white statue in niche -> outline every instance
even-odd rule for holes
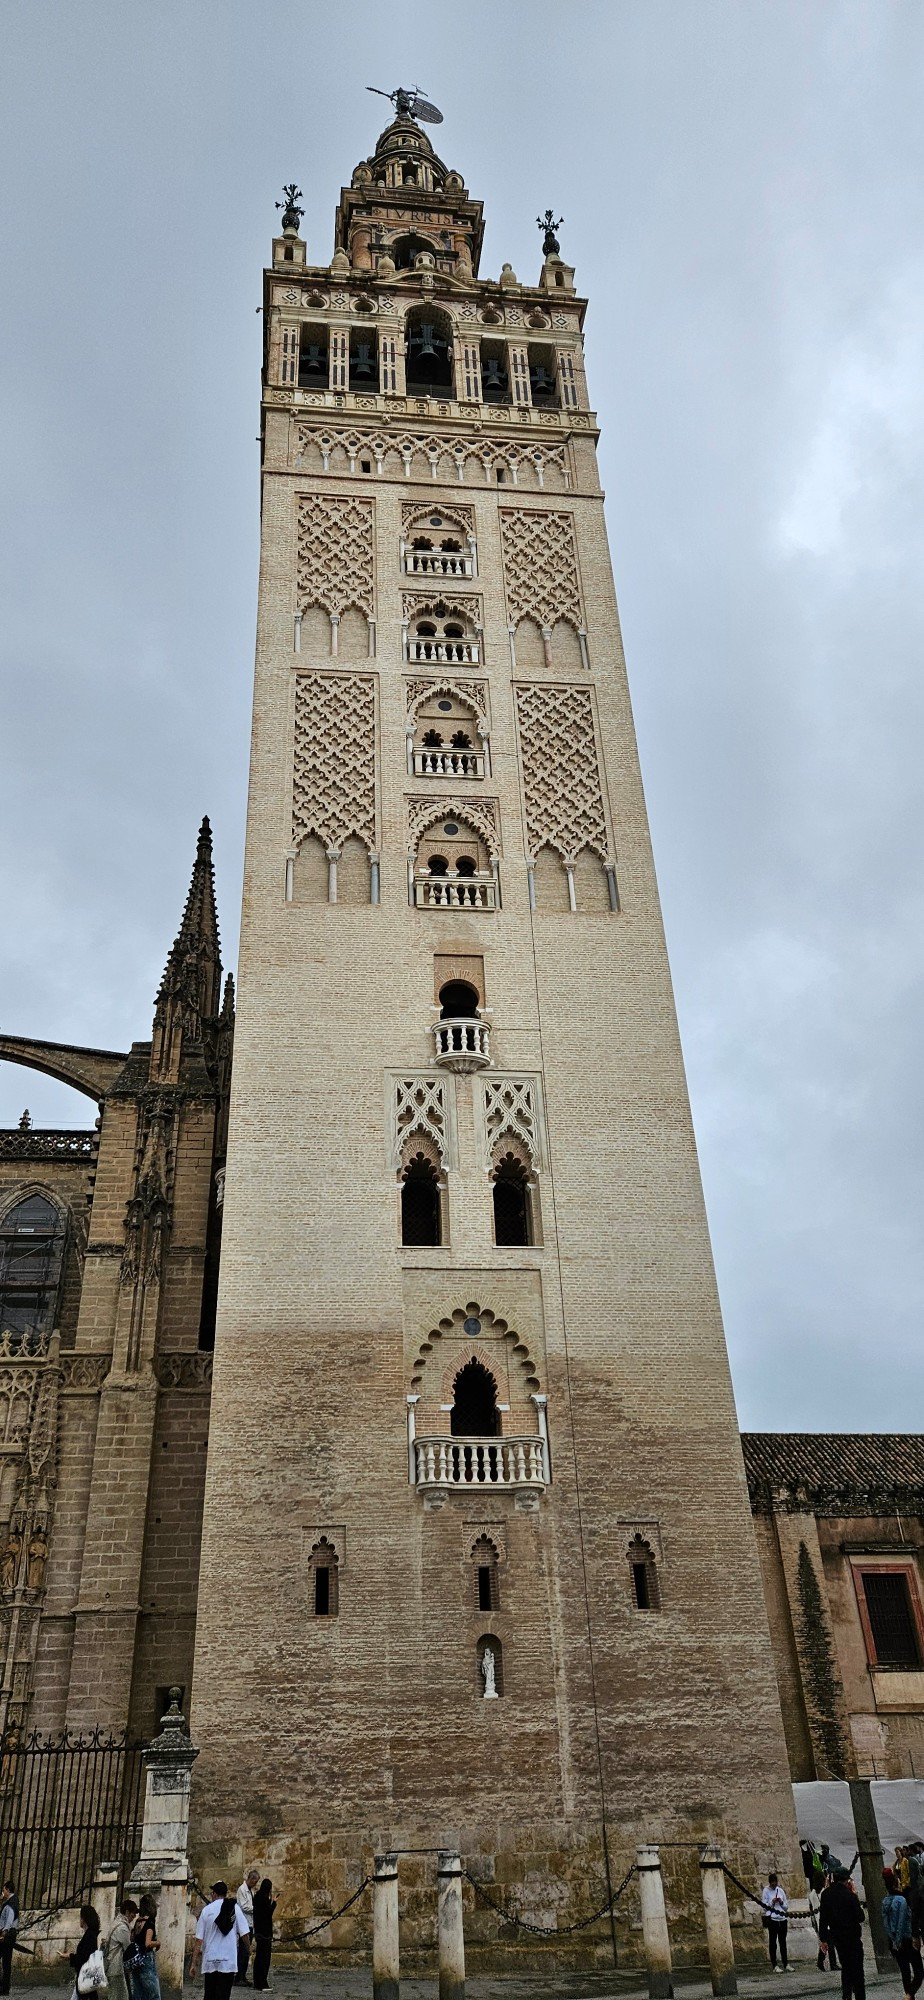
[[[486,1646],[483,1653],[481,1663],[481,1671],[484,1681],[484,1699],[497,1699],[498,1695],[495,1680],[495,1659],[493,1650],[490,1646]]]

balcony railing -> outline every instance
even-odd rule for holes
[[[539,1436],[484,1439],[416,1437],[413,1442],[415,1484],[422,1488],[470,1485],[544,1488],[548,1484],[544,1440]]]
[[[490,1025],[480,1020],[457,1018],[440,1020],[433,1025],[435,1044],[434,1062],[464,1074],[490,1065]]]
[[[452,871],[447,874],[437,876],[426,874],[414,879],[414,900],[417,907],[436,908],[471,908],[492,909],[496,908],[496,887],[494,875],[483,871],[471,876],[458,876]]]
[[[413,750],[413,770],[415,775],[436,775],[454,778],[481,779],[484,775],[484,758],[473,750],[455,749],[451,748],[442,749],[424,748]]]
[[[407,655],[409,661],[417,663],[464,664],[478,664],[480,657],[479,643],[472,641],[461,641],[442,638],[412,638],[408,640]]]
[[[429,552],[407,549],[405,553],[405,571],[410,574],[428,577],[442,577],[470,579],[474,576],[473,558],[459,553]]]

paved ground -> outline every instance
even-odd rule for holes
[[[638,1974],[599,1973],[560,1975],[528,1974],[514,1971],[502,1977],[470,1977],[467,1982],[467,2000],[647,2000],[647,1989],[638,1983]],[[283,1969],[274,1979],[273,1990],[280,2000],[371,2000],[371,1973],[368,1969],[322,1970],[300,1973]],[[799,1965],[786,1977],[767,1973],[739,1976],[739,1992],[744,2000],[793,2000],[840,2000],[840,1978]],[[675,1973],[675,1991],[686,2000],[712,2000],[710,1982],[695,1971]],[[436,1975],[430,1978],[409,1976],[401,1980],[401,2000],[438,2000]],[[867,1987],[880,2000],[900,2000],[901,1986],[897,1976],[868,1974]],[[62,2000],[70,1977],[66,1973],[63,1983],[23,1986],[30,2000]],[[187,2000],[201,2000],[202,1980],[186,1985]]]

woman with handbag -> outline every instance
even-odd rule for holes
[[[109,2000],[130,2000],[129,1987],[129,1975],[125,1966],[125,1953],[130,1948],[132,1927],[138,1913],[138,1905],[131,1899],[126,1898],[121,1904],[112,1927],[103,1943],[104,1964],[109,1992]]]
[[[125,1969],[129,1974],[133,2000],[161,2000],[155,1953],[159,1948],[156,1932],[156,1903],[151,1895],[141,1896],[138,1916],[132,1928],[131,1943],[124,1956]]]
[[[82,1934],[74,1952],[60,1954],[61,1958],[72,1966],[76,1975],[73,1993],[75,1998],[106,1987],[106,1979],[102,1952],[99,1941],[100,1927],[100,1918],[94,1907],[88,1904],[80,1907],[80,1919]]]

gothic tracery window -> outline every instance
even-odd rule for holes
[[[0,1333],[11,1335],[11,1345],[21,1345],[24,1351],[41,1351],[53,1329],[64,1255],[66,1224],[55,1204],[36,1192],[19,1201],[0,1221]]]

